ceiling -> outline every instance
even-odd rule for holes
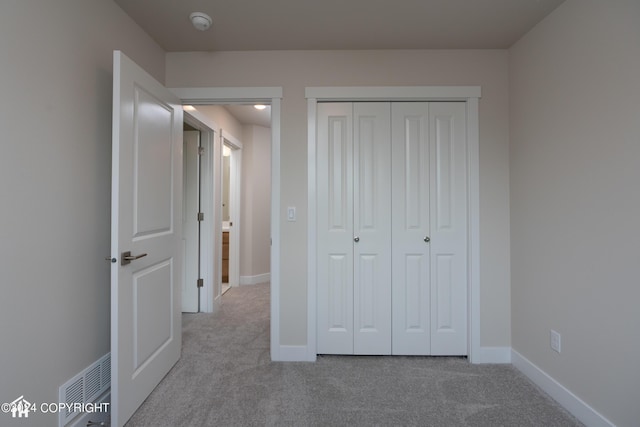
[[[509,47],[565,0],[113,0],[167,52],[204,51],[294,50],[397,49],[504,49]],[[189,19],[190,12],[205,12],[213,18],[213,28],[203,32],[193,29]]]
[[[252,105],[225,105],[226,110],[238,121],[243,124],[257,125],[269,128],[271,127],[271,107],[269,106],[262,110],[258,110]],[[200,108],[201,106],[196,107]]]

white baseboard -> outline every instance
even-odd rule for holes
[[[307,351],[307,345],[280,345],[277,357],[272,361],[289,362],[305,362],[309,361]]]
[[[474,354],[473,361],[474,364],[507,364],[511,363],[511,347],[480,347],[478,354]]]
[[[239,284],[240,286],[247,285],[254,285],[262,283],[270,282],[270,273],[265,273],[261,274],[252,276],[240,276],[239,280]]]
[[[515,367],[542,389],[568,411],[572,414],[588,427],[615,427],[615,425],[608,420],[585,402],[549,375],[516,351],[512,349],[512,354],[511,358],[513,366]]]

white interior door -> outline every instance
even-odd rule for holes
[[[120,427],[126,422],[179,358],[181,347],[181,295],[182,263],[181,233],[182,219],[182,133],[183,119],[180,101],[148,74],[119,51],[114,53],[114,83],[112,179],[112,237],[111,304],[111,353],[112,367],[111,390],[111,424]],[[127,263],[124,253],[129,252],[132,260]]]
[[[228,285],[231,287],[236,287],[240,285],[240,245],[241,241],[240,237],[242,226],[241,220],[242,198],[242,143],[235,137],[227,133],[221,132],[224,144],[230,148],[229,200],[230,201],[229,212],[229,258]]]
[[[328,354],[467,355],[467,215],[467,183],[466,112],[464,102],[413,102],[409,103],[318,103],[317,172],[317,352]]]
[[[353,175],[354,198],[353,202],[354,288],[354,354],[391,354],[391,226],[391,154],[390,103],[354,103],[353,108],[354,114]]]
[[[197,283],[200,276],[199,254],[200,250],[200,223],[197,216],[200,211],[200,157],[199,153],[200,139],[200,131],[183,131],[184,143],[183,155],[184,159],[183,212],[183,257],[184,261],[182,291],[182,311],[194,313],[199,311],[199,290]]]
[[[392,200],[393,218],[392,230],[393,238],[393,293],[392,297],[393,315],[393,355],[430,355],[430,322],[431,318],[430,289],[430,184],[429,103],[406,102],[406,103],[393,103],[392,110],[393,146],[392,152],[393,166],[392,170],[393,192]]]
[[[318,196],[319,200],[318,225],[318,352],[326,354],[391,354],[391,212],[390,201],[391,193],[390,103],[327,103],[318,105]]]
[[[317,287],[317,351],[321,354],[354,354],[353,312],[354,308],[353,289],[353,254],[354,250],[353,213],[353,104],[349,103],[318,103],[317,184],[318,210],[317,215],[318,232]]]
[[[468,290],[467,257],[468,224],[467,217],[468,210],[466,114],[465,104],[458,102],[433,102],[429,106],[430,164],[430,191],[431,195],[430,220],[431,240],[430,244],[431,316],[431,355],[467,355],[467,294]]]

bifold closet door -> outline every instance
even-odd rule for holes
[[[317,351],[321,354],[391,354],[391,205],[391,182],[390,103],[322,103],[318,105],[317,182],[318,211],[317,308]]]
[[[405,103],[318,103],[317,175],[317,353],[326,354],[467,355],[467,163],[465,103],[452,102],[412,102]]]
[[[393,354],[404,355],[430,355],[430,306],[430,170],[429,103],[394,103],[392,109],[392,172],[393,190],[392,197],[393,217],[392,230],[393,262],[392,266],[394,275],[392,299],[393,323]]]
[[[418,355],[467,355],[467,233],[466,116],[464,103],[448,102],[426,103],[394,103],[392,109],[393,149],[393,234],[393,354]]]

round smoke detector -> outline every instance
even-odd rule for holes
[[[190,19],[194,27],[199,30],[204,31],[210,28],[212,24],[212,18],[205,13],[201,12],[194,12],[190,14]]]

